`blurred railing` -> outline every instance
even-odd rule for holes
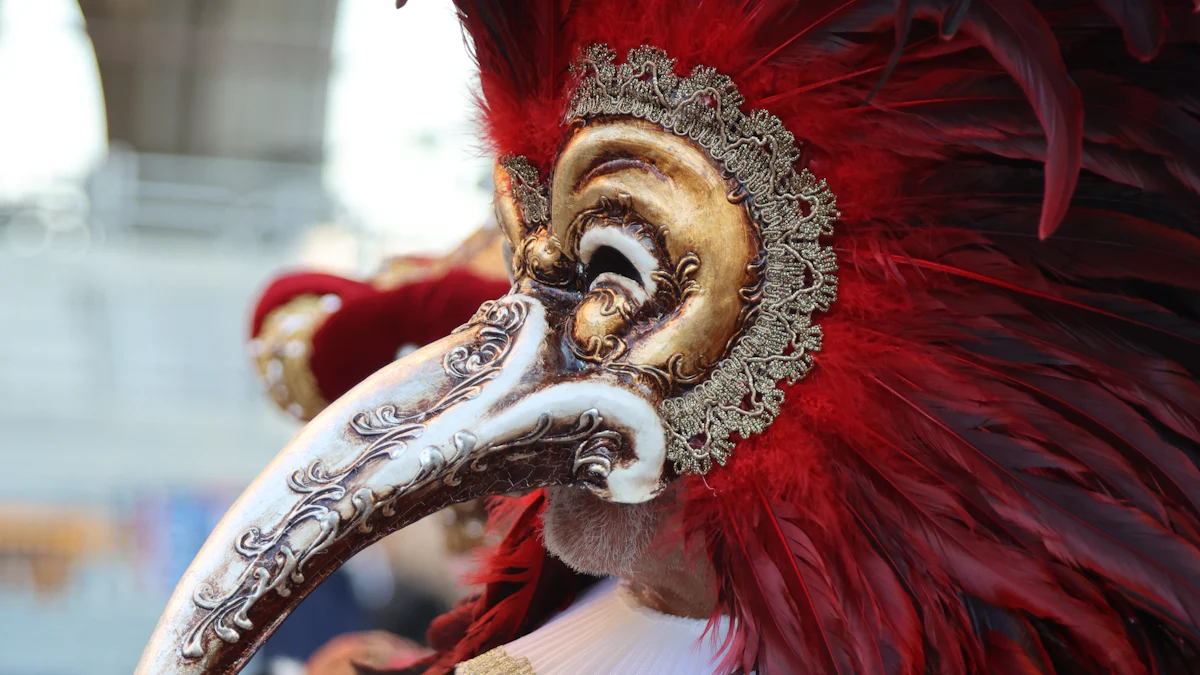
[[[107,162],[91,183],[93,218],[114,238],[128,238],[169,236],[253,246],[276,247],[292,240],[303,230],[330,219],[332,210],[322,182],[322,168],[318,165],[137,153],[114,147]]]
[[[278,250],[289,245],[307,229],[332,219],[333,207],[323,184],[321,165],[139,153],[115,145],[85,190],[70,185],[54,186],[39,193],[15,198],[0,194],[0,250],[27,257],[44,254],[76,257],[107,242],[121,247],[146,243],[183,243],[196,247],[236,247],[248,252]]]
[[[248,306],[264,276],[285,263],[302,232],[329,219],[331,210],[317,166],[224,159],[137,154],[116,147],[85,193],[67,186],[0,206],[0,372],[0,419],[15,408],[45,409],[38,401],[79,404],[98,400],[173,406],[175,402],[224,404],[256,397],[240,351]]]
[[[332,218],[318,165],[138,154],[116,147],[86,188],[61,186],[17,199],[0,199],[0,453],[6,480],[0,507],[0,673],[127,673],[169,589],[221,510],[296,429],[262,397],[243,349],[251,304],[268,277],[294,260],[296,246],[306,231]],[[51,634],[72,635],[72,649],[58,654],[26,647]],[[77,538],[80,527],[93,534],[100,530],[84,521],[103,524],[103,540]]]

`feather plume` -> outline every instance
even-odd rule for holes
[[[675,0],[456,0],[481,70],[485,127],[493,151],[525,155],[548,171],[565,135],[561,115],[570,80],[565,68],[588,43],[607,42],[618,54],[647,43],[678,59],[677,73],[705,64],[733,77],[749,108],[766,107],[799,139],[808,166],[838,194],[839,302],[821,322],[825,345],[812,375],[788,389],[783,412],[766,433],[740,442],[728,464],[686,484],[685,537],[701,535],[718,576],[718,613],[733,618],[719,672],[852,673],[1182,673],[1194,668],[1200,636],[1200,154],[1200,15],[1188,0],[706,0],[686,4]],[[538,539],[535,496],[492,561],[490,590],[470,605],[468,624],[438,668],[532,628],[560,607],[583,580],[556,572]]]

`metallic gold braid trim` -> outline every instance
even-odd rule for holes
[[[501,158],[500,163],[510,177],[516,202],[520,210],[524,227],[523,240],[515,245],[511,266],[513,280],[530,277],[549,286],[560,287],[569,285],[573,278],[575,263],[564,251],[561,243],[546,226],[549,220],[549,202],[548,191],[538,172],[525,157],[509,155]]]
[[[340,299],[335,296],[300,295],[271,311],[266,317],[258,334],[250,343],[254,362],[268,395],[281,408],[301,420],[310,420],[328,405],[321,393],[316,379],[311,369],[311,354],[314,334],[323,324],[327,317],[341,306]]]
[[[455,669],[455,675],[536,675],[529,658],[509,656],[503,647],[497,647],[475,658],[457,665]]]
[[[572,68],[578,79],[565,118],[568,122],[605,116],[633,116],[695,141],[741,185],[730,196],[731,201],[743,202],[760,230],[765,262],[761,301],[743,332],[706,380],[681,395],[665,400],[658,406],[670,433],[668,455],[679,472],[706,473],[714,462],[724,465],[734,445],[733,435],[745,436],[762,432],[779,413],[784,394],[777,386],[782,379],[792,383],[806,375],[812,366],[812,353],[821,349],[821,331],[811,320],[813,312],[827,310],[836,297],[836,258],[832,247],[819,244],[819,236],[832,234],[838,214],[834,195],[807,170],[795,171],[800,155],[793,136],[778,118],[761,109],[742,113],[743,99],[730,78],[707,67],[696,67],[687,78],[674,75],[675,61],[657,48],[645,46],[631,50],[625,63],[617,66],[615,53],[605,45],[592,45]]]
[[[522,213],[522,218],[527,226],[534,226],[547,222],[549,218],[549,200],[546,189],[537,171],[524,156],[508,155],[500,159],[500,164],[508,173],[511,178],[515,197]]]

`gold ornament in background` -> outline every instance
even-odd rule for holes
[[[408,283],[441,277],[452,270],[466,270],[488,281],[504,281],[508,279],[508,272],[504,259],[504,238],[498,227],[490,221],[470,235],[452,251],[439,257],[425,256],[397,256],[385,260],[380,270],[370,282],[376,289],[389,290]]]
[[[478,499],[453,505],[443,510],[441,516],[447,551],[451,555],[464,555],[482,546],[486,540],[485,536],[487,516],[485,500]]]
[[[300,420],[310,420],[328,405],[320,391],[311,367],[313,336],[329,315],[341,308],[341,300],[335,295],[300,295],[274,309],[266,316],[257,337],[250,341],[250,348],[265,391],[278,406]]]

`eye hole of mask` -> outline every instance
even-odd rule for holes
[[[605,245],[597,248],[586,265],[584,272],[585,287],[590,288],[595,281],[600,275],[608,273],[627,278],[640,286],[643,285],[642,277],[637,268],[627,256],[613,247]]]

